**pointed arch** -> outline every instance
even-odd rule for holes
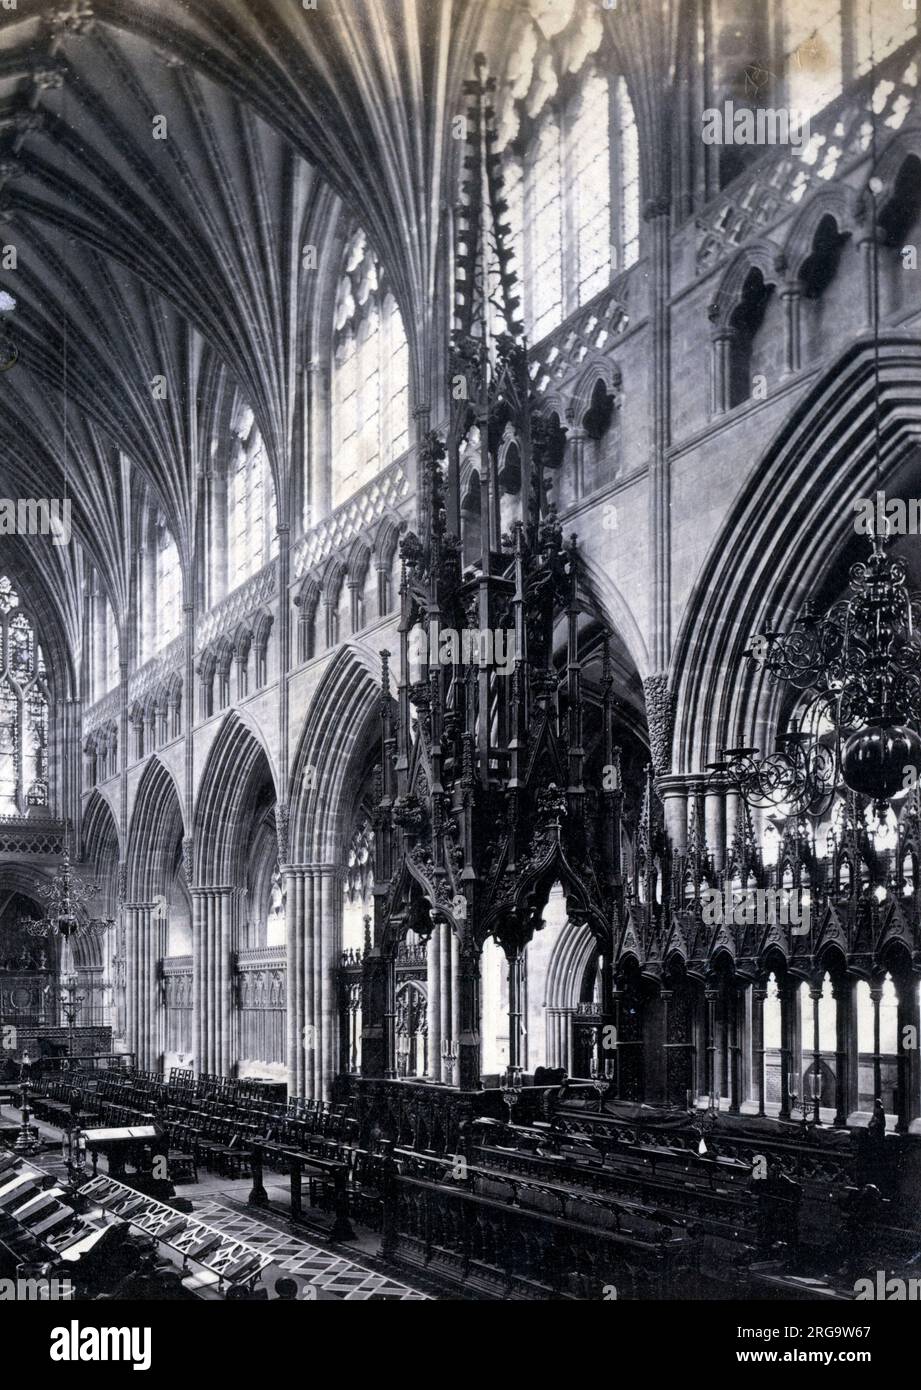
[[[761,748],[773,739],[785,692],[778,684],[764,679],[743,657],[751,637],[768,626],[788,628],[807,597],[820,593],[842,551],[856,540],[853,508],[841,506],[841,499],[871,496],[874,484],[873,393],[873,344],[866,339],[852,345],[804,395],[756,465],[728,513],[692,589],[672,656],[675,696],[674,771],[698,771],[740,732]],[[906,335],[891,334],[880,342],[882,482],[892,477],[921,439],[921,344]],[[775,523],[778,514],[786,519],[782,528]]]
[[[210,886],[243,885],[245,878],[245,858],[251,836],[256,808],[270,785],[273,800],[278,801],[278,781],[270,754],[258,727],[246,714],[235,710],[228,714],[209,752],[200,784],[193,817],[194,837],[194,875],[196,883]]]
[[[158,757],[152,757],[145,766],[137,792],[128,837],[127,868],[127,897],[129,902],[150,902],[166,890],[174,875],[177,857],[185,829],[180,796],[172,775]]]
[[[783,255],[792,274],[799,275],[803,264],[813,252],[816,235],[826,218],[832,217],[842,237],[850,236],[856,223],[857,198],[853,189],[844,184],[833,184],[817,192],[806,204],[794,220],[786,238]]]
[[[290,797],[290,857],[292,863],[332,863],[344,860],[346,838],[373,752],[381,699],[379,666],[375,672],[369,655],[358,648],[340,647],[332,658],[309,707],[294,764]]]
[[[109,802],[98,789],[94,789],[88,799],[83,815],[82,828],[83,858],[94,866],[96,872],[114,873],[121,858],[121,840],[115,815]]]
[[[574,1008],[580,1000],[583,981],[589,967],[598,954],[598,943],[586,922],[568,920],[554,945],[547,972],[544,1004],[549,1008],[565,1010]]]

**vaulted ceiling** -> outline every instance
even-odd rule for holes
[[[477,50],[506,50],[548,5],[573,12],[574,0],[317,0],[315,10],[293,0],[34,0],[0,16],[0,244],[16,246],[16,271],[0,272],[0,287],[17,299],[13,322],[21,361],[0,378],[0,495],[72,496],[75,531],[121,616],[127,612],[133,490],[142,479],[164,510],[187,568],[194,541],[196,480],[230,393],[237,388],[253,408],[273,466],[282,517],[288,509],[300,372],[318,349],[324,279],[303,264],[302,247],[315,245],[318,257],[339,257],[350,225],[361,222],[385,265],[409,326],[415,400],[432,400],[434,345],[445,332],[444,242],[456,191],[458,143],[451,138],[451,116],[464,109],[462,85]],[[69,649],[79,649],[81,575],[78,548],[42,544],[40,563],[25,577],[37,606],[56,609]],[[668,26],[645,36],[656,52],[674,38]],[[27,567],[28,544],[8,551]]]

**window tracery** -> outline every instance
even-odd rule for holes
[[[639,158],[636,121],[625,81],[593,62],[586,65],[577,84],[569,70],[558,80],[534,77],[519,119],[499,123],[504,131],[518,130],[506,149],[504,193],[515,256],[526,289],[525,320],[531,341],[540,341],[574,311],[604,289],[614,275],[636,262],[639,249]],[[555,62],[548,50],[535,72]]]
[[[333,506],[338,506],[409,447],[408,381],[409,375],[408,347],[400,311],[382,269],[370,249],[364,233],[359,229],[350,240],[336,298],[332,382]]]
[[[228,530],[230,559],[229,590],[237,588],[278,555],[277,504],[267,450],[252,411],[247,407],[240,407],[234,429],[236,438],[228,481]]]
[[[22,815],[29,806],[47,806],[49,798],[48,779],[49,695],[44,657],[30,620],[21,609],[19,595],[8,576],[0,578],[0,815]]]
[[[182,579],[177,547],[164,520],[159,518],[157,528],[156,595],[156,651],[161,650],[180,635],[182,622]]]

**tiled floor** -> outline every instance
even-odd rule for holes
[[[286,1179],[265,1173],[266,1190],[276,1207],[276,1225],[270,1225],[226,1203],[245,1205],[251,1186],[250,1179],[233,1180],[201,1170],[199,1183],[176,1186],[176,1196],[191,1201],[195,1215],[217,1230],[240,1239],[273,1257],[262,1276],[262,1283],[273,1297],[275,1280],[284,1276],[298,1283],[300,1301],[367,1300],[412,1301],[427,1300],[431,1296],[368,1267],[356,1260],[354,1246],[367,1246],[369,1253],[375,1251],[380,1237],[359,1231],[348,1253],[335,1253],[291,1232],[283,1213],[289,1195]],[[56,1141],[56,1146],[36,1156],[34,1162],[56,1176],[65,1174],[60,1148],[60,1131],[39,1121],[37,1127],[43,1139]],[[5,1106],[0,1111],[6,1120],[18,1118],[18,1113]],[[105,1161],[100,1159],[99,1172],[105,1172]]]
[[[413,1301],[427,1299],[427,1295],[389,1277],[366,1268],[352,1260],[323,1249],[223,1205],[217,1200],[195,1201],[195,1213],[215,1229],[238,1238],[257,1249],[273,1256],[273,1267],[284,1274],[295,1277],[302,1286],[301,1298],[316,1297],[306,1291],[312,1289],[350,1301],[380,1300]],[[271,1288],[271,1277],[264,1281]]]

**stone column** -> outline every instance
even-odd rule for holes
[[[561,1011],[560,1016],[561,1050],[558,1065],[566,1069],[567,1074],[571,1074],[573,1063],[573,1023],[574,1009],[568,1008]],[[616,1070],[616,1047],[614,1053]]]
[[[818,1077],[821,1086],[820,1014],[820,1005],[822,998],[822,987],[810,987],[809,995],[812,1005],[812,1047],[814,1075]],[[819,1119],[819,1104],[813,1101],[813,1110],[814,1118]],[[811,1097],[804,1096],[804,1107]],[[805,1093],[805,1083],[803,1088]]]
[[[674,991],[663,987],[660,992],[661,1021],[660,1019],[661,1039],[661,1093],[663,1102],[666,1107],[675,1103],[670,1093],[670,1026],[674,1025],[671,1016],[671,1005],[674,998]]]
[[[742,1034],[741,1019],[743,996],[737,981],[733,979],[728,982],[726,998],[728,1016],[728,1053],[729,1075],[728,1079],[729,1105],[730,1112],[736,1114],[740,1112],[742,1096],[742,1061],[741,1052]]]
[[[872,224],[868,224],[867,233],[858,241],[863,271],[863,286],[864,318],[866,327],[872,328],[876,322],[877,304],[877,290],[875,274],[877,247],[872,234]]]
[[[789,1075],[794,1066],[795,1051],[795,987],[791,981],[785,977],[782,981],[778,981],[778,993],[781,1016],[781,1099],[780,1118],[789,1119],[791,1114],[790,1101]]]
[[[801,368],[801,293],[798,283],[789,282],[784,285],[780,295],[784,313],[785,335],[785,374],[796,374]]]
[[[739,791],[727,786],[725,790],[725,831],[726,861],[728,865],[736,835],[740,816],[742,812],[741,800]]]
[[[460,942],[456,934],[446,925],[445,930],[448,938],[450,954],[451,1004],[451,1036],[459,1050],[460,1017],[461,1013],[460,988]],[[454,1070],[454,1084],[459,1087],[459,1078],[460,1068],[458,1063]]]
[[[513,948],[513,953],[508,956],[508,1002],[509,1024],[509,1068],[523,1068],[522,1053],[523,989],[523,954],[517,948]]]
[[[713,859],[714,867],[718,872],[723,869],[726,857],[726,812],[723,786],[710,780],[704,786],[704,823],[707,845]]]
[[[755,1099],[757,1100],[759,1116],[765,1116],[765,1068],[764,1023],[763,1007],[767,992],[762,984],[752,986],[752,1054],[753,1058]]]
[[[917,976],[908,975],[901,978],[897,983],[899,1003],[898,1010],[898,1031],[899,1085],[900,1101],[897,1128],[898,1132],[907,1132],[913,1120],[918,1116],[921,1085],[919,1081],[919,1042],[921,1038],[921,1008],[919,1004],[918,981]]]
[[[201,983],[200,1020],[196,1022],[196,1033],[200,1034],[202,1059],[200,1069],[219,1075],[230,1075],[234,1059],[233,1020],[233,955],[236,945],[236,929],[238,890],[231,886],[197,888],[196,893],[200,897],[199,918],[200,926],[197,958]]]
[[[584,494],[584,448],[587,435],[585,429],[579,424],[572,422],[569,427],[567,442],[569,447],[572,473],[572,500],[579,500]]]
[[[459,1031],[457,1039],[458,1045],[458,1084],[461,1090],[478,1090],[480,1086],[480,952],[472,942],[461,940],[459,954]]]
[[[555,1067],[559,1065],[558,1059],[560,1051],[560,1038],[559,1027],[560,1019],[558,1010],[548,1006],[545,1010],[545,1064],[550,1067]]]
[[[286,1024],[288,1072],[288,1090],[290,1095],[305,1097],[306,1043],[305,1033],[304,912],[305,885],[308,878],[308,870],[287,866],[283,869],[285,885],[286,942],[287,977]]]
[[[719,990],[709,987],[705,992],[706,1014],[707,1095],[708,1101],[712,1097],[720,1095],[719,1052],[717,1037],[717,1026],[719,997]]]
[[[687,850],[688,792],[687,780],[683,776],[669,775],[656,779],[656,788],[663,802],[665,827],[671,849],[682,855]]]
[[[726,412],[730,406],[730,362],[733,337],[731,331],[722,328],[713,334],[711,341],[711,415],[716,416]]]
[[[320,891],[315,895],[316,917],[314,927],[317,944],[315,951],[315,966],[320,976],[319,1005],[317,1019],[320,1045],[318,1053],[319,1070],[314,1094],[326,1099],[331,1097],[336,1068],[338,1018],[336,1012],[335,977],[341,946],[342,892],[342,878],[340,869],[335,866],[324,866],[315,871],[315,883]]]
[[[651,195],[643,209],[649,232],[647,242],[650,277],[651,445],[648,491],[652,591],[650,607],[650,652],[652,671],[667,672],[671,653],[671,480],[669,450],[671,443],[671,264],[672,260],[670,182],[666,169],[651,180]],[[670,763],[659,764],[658,771],[666,771]]]
[[[355,634],[363,625],[361,619],[360,604],[363,588],[361,581],[350,577],[346,582],[349,594],[350,633]]]
[[[447,923],[441,923],[437,929],[440,938],[439,961],[440,970],[439,979],[439,989],[441,1030],[442,1038],[450,1042],[456,1041],[454,1023],[452,1017],[452,976],[451,972],[452,960],[452,934]],[[450,1084],[452,1080],[457,1081],[451,1067],[443,1065],[441,1071],[441,1081]]]
[[[336,1070],[338,1035],[335,981],[340,949],[342,898],[340,872],[334,865],[288,866],[284,869],[286,889],[287,997],[287,1030],[289,1085],[292,1094],[328,1100]]]
[[[853,991],[853,982],[846,978],[834,980],[832,986],[835,1003],[836,1029],[836,1062],[835,1107],[836,1111],[833,1123],[837,1127],[845,1127],[849,1110],[849,1085],[850,1061],[848,1035],[849,1031],[850,997]]]
[[[136,903],[125,905],[126,929],[126,1030],[129,1050],[135,1053],[137,1066],[143,1070],[153,1070],[159,1063],[157,1040],[158,1016],[156,935],[152,922],[153,903]]]
[[[378,559],[375,563],[377,604],[376,617],[384,617],[389,612],[392,605],[390,590],[390,567]]]
[[[882,996],[882,983],[874,983],[870,988],[870,995],[873,1011],[873,1100],[882,1099],[880,1040],[880,1008]]]
[[[427,943],[426,959],[428,1067],[428,1078],[434,1082],[440,1082],[442,1078],[442,1048],[443,1036],[441,998],[441,974],[442,930],[441,925],[436,924]]]
[[[848,1060],[847,1073],[847,1104],[846,1115],[857,1111],[859,1107],[859,1045],[857,980],[849,980],[847,984],[846,1015],[846,1043]]]

